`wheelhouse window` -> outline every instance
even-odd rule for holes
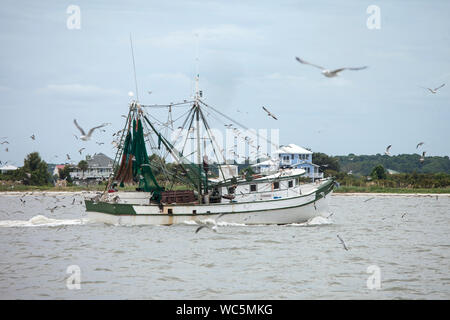
[[[250,184],[250,192],[256,192],[257,190],[257,185],[256,184],[252,184],[251,186]]]
[[[274,182],[273,185],[273,189],[279,189],[279,182]]]
[[[289,181],[288,182],[288,187],[291,188],[293,187],[293,181],[291,180]]]

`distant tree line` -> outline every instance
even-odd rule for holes
[[[387,156],[378,154],[370,156],[366,155],[358,156],[351,154],[347,156],[338,156],[332,157],[322,153],[313,153],[313,163],[320,165],[320,170],[325,173],[325,176],[333,176],[341,185],[350,186],[375,186],[397,188],[445,188],[450,186],[450,162],[449,157],[427,157],[423,163],[419,162],[420,156],[416,154],[410,155]],[[388,169],[399,172],[397,173],[388,172]]]

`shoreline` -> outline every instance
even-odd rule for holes
[[[396,193],[380,192],[333,192],[331,196],[402,196],[433,197],[439,196],[450,197],[450,193],[425,193],[403,192]],[[102,191],[90,190],[71,191],[55,190],[30,190],[28,191],[0,191],[0,196],[9,195],[22,195],[26,194],[33,195],[58,194],[74,195],[75,194],[79,195],[86,194],[95,194]]]
[[[333,192],[332,196],[403,196],[403,197],[407,196],[428,197],[434,197],[438,196],[450,197],[450,193],[405,193],[397,193],[377,192]]]

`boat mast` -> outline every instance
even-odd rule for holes
[[[195,95],[195,102],[194,102],[196,110],[196,122],[197,154],[198,171],[199,175],[198,188],[198,200],[200,205],[202,202],[202,191],[201,170],[201,159],[200,138],[200,105],[198,101],[199,101],[199,75],[197,74],[195,81],[195,86],[196,90]]]

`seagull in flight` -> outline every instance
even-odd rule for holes
[[[86,148],[82,148],[79,150],[78,151],[80,154],[81,155],[83,150]]]
[[[342,244],[344,248],[344,249],[348,251],[349,250],[344,241],[338,234],[337,237],[340,241]]]
[[[203,222],[197,221],[198,225],[199,224],[201,225],[196,229],[195,233],[198,233],[201,229],[205,228],[205,227],[210,229],[214,231],[215,232],[217,232],[217,220],[224,215],[225,215],[225,213],[221,213],[211,224],[211,222],[207,221],[208,222]],[[211,225],[212,224],[212,227]]]
[[[33,134],[29,137],[33,140],[35,140],[35,134]]]
[[[417,144],[416,149],[420,146],[421,146],[425,143],[423,142],[421,142]]]
[[[436,94],[438,89],[443,88],[441,87],[445,86],[445,83],[442,84],[442,85],[436,88],[432,89],[432,88],[423,87],[421,88],[428,89],[431,93]]]
[[[296,60],[301,63],[303,64],[307,64],[313,66],[322,70],[322,74],[327,77],[330,78],[338,76],[338,73],[343,71],[346,70],[353,70],[353,71],[365,69],[367,68],[367,66],[359,67],[346,67],[333,70],[329,70],[323,67],[313,64],[301,59],[298,57],[296,57]]]
[[[390,145],[386,148],[385,155],[386,155],[390,156],[390,152],[389,151],[392,145]]]
[[[274,114],[273,114],[267,109],[263,106],[262,109],[267,112],[268,116],[269,116],[275,119],[276,120],[278,120]]]
[[[426,151],[423,151],[422,156],[419,160],[422,164],[423,163],[425,159],[425,157]]]
[[[91,136],[95,129],[97,129],[105,126],[108,124],[104,124],[91,128],[88,133],[87,135],[84,130],[79,126],[76,120],[77,119],[74,119],[74,123],[76,127],[80,130],[81,134],[80,139],[84,141],[86,141],[90,140]]]

